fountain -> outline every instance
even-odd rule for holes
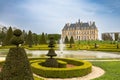
[[[60,39],[60,44],[59,49],[60,47],[60,53],[63,53],[63,50],[65,46],[63,43],[62,39]]]
[[[63,50],[65,46],[65,45],[62,40],[63,39],[60,39],[59,44],[59,46],[60,52],[58,56],[61,58],[63,57]]]

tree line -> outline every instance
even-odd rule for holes
[[[120,41],[120,36],[119,36],[119,33],[113,33],[113,36],[111,35],[111,33],[102,34],[102,40],[104,40],[104,41]],[[115,36],[113,37],[113,36]]]
[[[32,33],[32,32],[30,29],[27,33],[24,29],[22,32],[22,35],[21,36],[24,42],[24,44],[30,46],[28,47],[32,47],[32,45],[33,45],[48,44],[49,40],[50,37],[53,36],[55,40],[56,43],[58,43],[61,37],[61,35],[59,34],[49,34],[42,32],[42,34]],[[14,31],[12,27],[9,27],[8,29],[4,27],[3,27],[1,31],[0,32],[0,43],[2,46],[6,46],[11,45],[11,39],[13,36],[13,31]]]

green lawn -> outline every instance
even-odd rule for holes
[[[120,61],[112,61],[110,62],[92,62],[93,65],[98,66],[105,70],[105,74],[102,76],[98,78],[92,80],[120,80]]]
[[[120,42],[110,41],[76,41],[75,44],[72,44],[72,48],[70,48],[70,44],[66,44],[64,49],[67,50],[85,50],[100,51],[105,51],[109,52],[107,51],[112,52],[120,52]],[[21,47],[23,47],[30,50],[48,50],[49,48],[48,49],[48,44],[44,44],[40,45],[33,45],[33,47],[31,48],[28,47],[28,45],[24,45]],[[0,49],[4,50],[2,49],[8,49],[14,46],[4,46],[0,47]],[[53,49],[58,50],[59,50],[59,44],[55,44],[55,48]],[[95,48],[95,42],[98,46],[99,44],[98,48]],[[119,45],[119,49],[117,49],[117,43]]]

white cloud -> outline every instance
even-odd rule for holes
[[[91,21],[95,21],[97,26],[98,26],[100,33],[108,30],[109,31],[113,31],[119,30],[119,26],[118,28],[119,22],[117,21],[120,21],[119,17],[116,17],[111,14],[114,11],[113,8],[107,7],[103,5],[97,3],[87,2],[90,0],[26,0],[26,2],[24,2],[21,4],[17,5],[17,8],[21,9],[20,12],[21,13],[14,12],[13,16],[12,13],[6,12],[6,15],[3,15],[3,18],[8,14],[8,16],[6,20],[4,20],[8,22],[9,23],[14,24],[33,31],[33,32],[42,33],[40,32],[55,33],[61,33],[61,29],[63,28],[64,24],[68,22],[73,23],[74,23],[79,19],[81,19],[81,21],[86,22]],[[12,16],[9,15],[10,13]],[[116,4],[115,2],[114,4]],[[114,30],[113,28],[114,26]],[[12,19],[9,19],[10,18]]]

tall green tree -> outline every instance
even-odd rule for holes
[[[32,48],[33,43],[32,32],[29,30],[27,37],[27,42],[30,48],[31,46]]]
[[[44,33],[42,33],[40,40],[40,44],[46,44],[46,41]]]
[[[2,46],[4,39],[5,41],[6,31],[7,33],[7,28],[5,26],[4,28],[3,26],[2,31],[0,31],[0,43]]]
[[[74,44],[74,41],[73,36],[71,36],[70,41],[70,48],[72,48],[72,44]]]
[[[9,30],[8,28],[7,33],[5,39],[3,43],[5,45],[11,45],[11,42],[10,42],[13,35],[12,27],[9,27]]]
[[[119,33],[115,33],[114,36],[115,34],[115,41],[117,41],[119,37]]]
[[[24,29],[22,32],[22,35],[21,36],[24,42],[25,45],[27,41],[27,33]]]
[[[2,31],[0,34],[0,44],[2,45],[3,42],[5,38],[6,34],[6,33]]]
[[[68,37],[66,35],[64,42],[66,44],[70,43],[69,42]]]
[[[59,41],[61,37],[61,35],[59,34],[48,34],[48,40],[51,36],[55,38],[53,39],[58,42],[59,42]]]
[[[33,44],[36,45],[38,44],[38,35],[35,33],[32,34],[33,38]]]

